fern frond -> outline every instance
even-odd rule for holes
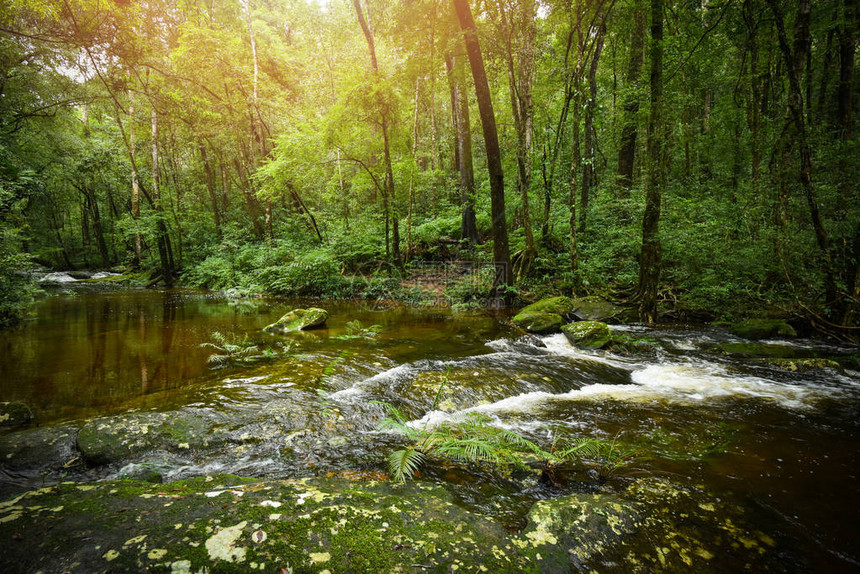
[[[391,453],[388,458],[389,470],[396,482],[403,483],[414,474],[423,463],[425,459],[425,455],[413,447],[396,451]]]

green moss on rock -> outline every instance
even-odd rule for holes
[[[550,333],[559,331],[564,321],[561,315],[555,313],[531,311],[523,310],[512,319],[514,324],[528,332],[533,333]]]
[[[277,331],[281,331],[285,332],[311,329],[323,326],[328,318],[328,311],[318,308],[309,308],[307,309],[295,309],[285,314],[276,322],[265,327],[264,331],[270,332]]]
[[[777,337],[797,337],[796,330],[783,320],[759,319],[750,319],[740,322],[731,324],[730,329],[733,334],[748,339],[754,340]]]
[[[612,340],[612,335],[608,326],[604,323],[596,321],[580,321],[562,326],[562,331],[567,337],[572,344],[578,347],[588,349],[598,349],[607,346]]]
[[[565,316],[572,312],[575,307],[574,303],[570,298],[561,296],[546,298],[527,306],[520,311],[520,313],[551,313]]]
[[[571,313],[581,320],[589,320],[605,322],[620,315],[623,311],[622,308],[598,296],[589,296],[577,298],[571,300],[572,306]]]
[[[843,370],[840,364],[834,360],[823,358],[776,358],[766,360],[767,364],[786,370],[794,372],[803,372],[828,369],[839,371]]]
[[[29,423],[33,418],[32,412],[28,406],[21,402],[0,402],[0,426],[14,426],[23,425]]]

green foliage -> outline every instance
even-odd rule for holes
[[[291,341],[279,344],[279,349],[266,348],[262,350],[245,335],[242,340],[228,336],[216,331],[211,334],[213,341],[201,343],[199,347],[215,349],[214,353],[207,358],[207,362],[215,368],[253,364],[262,360],[271,360],[282,356],[290,352],[294,343]]]
[[[0,222],[0,329],[7,328],[20,322],[25,316],[28,308],[38,290],[29,274],[30,261],[29,255],[20,251],[20,238],[18,230],[10,227]]]
[[[382,329],[382,325],[371,325],[365,326],[357,319],[346,323],[346,334],[335,337],[342,340],[364,339],[368,339],[372,340],[376,338]]]
[[[403,435],[411,444],[390,454],[387,459],[389,471],[396,482],[403,482],[412,477],[428,458],[434,457],[475,464],[487,464],[497,471],[508,474],[513,468],[528,469],[531,463],[539,462],[545,476],[553,483],[556,469],[563,464],[580,463],[596,470],[601,484],[630,466],[639,456],[635,450],[619,442],[617,434],[611,441],[591,438],[572,438],[564,434],[557,434],[550,448],[546,450],[515,432],[494,426],[492,418],[482,413],[468,412],[462,420],[444,422],[429,429],[427,424],[420,426],[407,420],[403,413],[391,404],[380,402],[389,414],[379,423],[379,429]],[[435,396],[431,410],[435,408],[448,377],[447,373]]]

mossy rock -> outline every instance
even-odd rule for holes
[[[558,332],[565,321],[560,314],[548,312],[530,311],[523,310],[515,316],[512,320],[515,325],[530,333],[539,333],[537,334]]]
[[[28,424],[33,418],[33,413],[27,405],[21,402],[2,402],[0,405],[0,426],[16,426]]]
[[[775,358],[765,361],[769,365],[793,372],[805,372],[830,369],[835,371],[842,372],[843,370],[840,364],[834,360],[823,358]]]
[[[653,352],[660,347],[656,340],[646,337],[632,337],[627,334],[611,333],[611,339],[609,346],[612,352],[622,354],[637,354]]]
[[[527,306],[521,310],[519,314],[528,313],[550,313],[560,315],[565,317],[572,313],[575,307],[574,303],[570,298],[561,296],[546,298]]]
[[[723,343],[710,348],[714,351],[734,357],[741,358],[779,358],[783,359],[796,358],[800,350],[787,346],[761,343],[754,343],[738,342],[736,343]]]
[[[612,341],[612,335],[607,324],[597,321],[581,321],[565,325],[561,329],[571,343],[578,347],[588,349],[597,349],[605,347]]]
[[[81,428],[75,441],[85,461],[92,465],[103,465],[125,461],[143,453],[155,450],[164,450],[180,454],[204,449],[227,442],[230,438],[226,431],[219,429],[216,422],[194,414],[195,413],[134,413],[126,415],[93,419],[87,422]]]
[[[732,572],[740,568],[760,572],[779,565],[786,549],[749,523],[742,511],[699,489],[684,489],[662,479],[639,479],[619,494],[575,494],[538,502],[531,510],[524,530],[512,533],[487,516],[459,507],[443,487],[417,482],[400,485],[356,476],[357,480],[345,478],[314,478],[295,480],[256,480],[227,475],[203,476],[166,484],[119,480],[90,483],[64,483],[32,490],[0,503],[0,540],[15,540],[1,549],[4,571],[15,572],[134,572],[151,571],[270,572],[282,569],[295,572],[410,572],[418,565],[430,565],[433,572],[568,572],[607,571],[628,572]]]
[[[793,327],[784,321],[780,320],[762,319],[750,319],[740,322],[731,324],[730,329],[733,334],[740,337],[753,340],[778,337],[788,337],[793,338],[798,336]]]
[[[589,296],[587,297],[576,298],[572,300],[573,307],[570,313],[578,319],[584,321],[598,321],[605,322],[614,318],[620,315],[624,309],[598,296]]]
[[[311,329],[323,326],[327,320],[329,314],[326,310],[318,308],[310,308],[306,309],[295,309],[282,316],[278,321],[265,327],[264,331],[270,332],[277,331],[281,331],[285,332]]]

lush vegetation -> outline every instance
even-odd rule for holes
[[[852,0],[726,0],[699,3],[664,0],[531,1],[248,0],[180,1],[13,0],[0,6],[0,325],[16,321],[31,294],[25,272],[31,261],[53,269],[89,268],[138,270],[163,283],[289,295],[411,297],[400,282],[428,262],[465,261],[503,269],[449,288],[449,297],[479,302],[506,285],[526,298],[548,292],[607,294],[635,305],[644,321],[658,320],[660,311],[696,308],[727,314],[763,307],[803,316],[831,333],[854,333],[860,288],[860,206],[854,108],[858,13]]]

